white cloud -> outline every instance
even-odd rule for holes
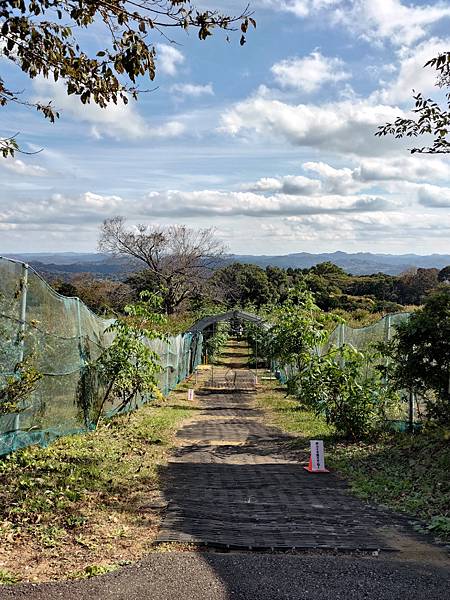
[[[289,195],[298,195],[317,196],[326,194],[347,196],[364,188],[365,184],[358,181],[355,175],[355,170],[348,168],[337,169],[323,162],[307,162],[302,165],[304,169],[315,172],[319,175],[320,179],[311,179],[307,177],[287,175],[288,176],[262,178],[254,183],[247,186],[244,188],[257,192],[266,193],[270,192],[275,193],[281,193]]]
[[[70,196],[59,193],[54,193],[48,198],[38,201],[19,201],[4,207],[0,207],[0,223],[9,225],[65,224],[99,222],[107,216],[112,216],[126,210],[125,202],[121,197],[114,195],[103,195],[90,192],[86,192],[75,196]]]
[[[322,162],[303,164],[305,169],[318,174],[321,179],[316,180],[301,176],[287,176],[262,178],[247,188],[259,191],[196,190],[192,191],[174,190],[155,191],[130,199],[119,195],[88,192],[78,194],[54,193],[41,200],[18,201],[0,206],[0,231],[33,231],[37,234],[43,231],[61,232],[79,229],[94,239],[98,225],[104,218],[124,213],[131,222],[184,222],[191,220],[194,224],[217,222],[222,228],[228,225],[233,228],[233,240],[239,242],[248,237],[249,227],[255,233],[263,227],[268,227],[266,234],[274,236],[274,244],[284,240],[316,242],[320,244],[334,242],[348,247],[351,242],[378,245],[387,242],[392,245],[404,243],[403,247],[406,251],[411,241],[430,238],[444,240],[450,236],[450,188],[428,184],[406,182],[402,180],[386,183],[386,189],[375,193],[349,192],[367,184],[358,182],[360,165],[354,168],[335,168]],[[241,228],[235,223],[246,223]]]
[[[233,192],[212,190],[186,191],[171,190],[163,192],[151,192],[147,195],[143,205],[148,214],[161,216],[186,217],[199,215],[224,217],[233,215],[258,216],[316,214],[335,212],[352,212],[380,210],[388,210],[393,207],[389,200],[376,196],[353,196],[323,195],[314,197],[281,193],[266,195],[249,192]]]
[[[417,156],[403,156],[396,158],[366,158],[359,160],[355,168],[345,167],[337,169],[324,162],[307,162],[302,165],[304,169],[317,173],[323,181],[323,188],[329,192],[343,194],[352,193],[365,187],[375,185],[381,185],[386,182],[412,182],[433,181],[437,179],[447,180],[450,176],[450,166],[445,160],[437,158],[422,157]],[[437,186],[438,189],[443,189]]]
[[[422,205],[431,208],[450,208],[450,188],[445,188],[433,185],[423,185],[417,188],[418,201]]]
[[[186,128],[184,124],[178,121],[168,121],[157,127],[147,128],[148,137],[167,138],[177,137],[184,133]]]
[[[350,78],[351,76],[344,68],[345,64],[341,59],[333,57],[325,57],[319,51],[314,51],[310,55],[303,58],[298,57],[286,59],[274,64],[271,69],[276,81],[283,87],[292,88],[309,93],[315,92],[326,84],[339,82]]]
[[[10,158],[6,159],[0,159],[0,165],[9,170],[21,175],[35,177],[41,177],[47,175],[48,173],[47,169],[38,165],[26,163],[20,159],[14,158]]]
[[[384,154],[389,147],[394,147],[398,150],[399,144],[394,144],[392,140],[375,138],[374,133],[379,125],[387,121],[395,119],[401,112],[398,108],[374,103],[366,100],[348,100],[320,105],[314,104],[290,104],[277,100],[272,100],[257,95],[236,104],[222,115],[222,130],[232,135],[249,134],[263,138],[283,140],[293,145],[361,155]]]
[[[433,38],[411,48],[403,48],[399,53],[399,65],[398,74],[394,80],[385,85],[383,89],[374,93],[373,98],[377,101],[385,103],[408,102],[411,106],[413,90],[422,92],[425,95],[432,91],[436,92],[436,70],[429,67],[424,68],[425,63],[435,56],[447,51],[450,44],[450,39],[444,40]]]
[[[312,179],[302,176],[289,176],[285,176],[276,178],[272,177],[268,178],[262,178],[254,183],[244,186],[245,189],[256,192],[278,192],[289,195],[306,195],[308,196],[320,193],[322,190],[321,182],[317,180]]]
[[[357,169],[355,169],[355,174],[359,181],[373,182],[387,180],[426,181],[437,179],[446,179],[450,178],[450,166],[447,161],[438,157],[429,157],[414,155],[412,156],[406,156],[383,158],[373,158],[361,160]]]
[[[280,10],[294,14],[298,17],[303,18],[308,16],[323,9],[332,7],[332,6],[340,4],[343,0],[262,0],[264,5],[275,10]]]
[[[400,0],[384,0],[377,2],[370,0],[357,0],[352,2],[350,11],[347,7],[340,7],[335,14],[335,19],[344,24],[351,30],[372,41],[387,40],[396,45],[411,45],[426,35],[429,27],[444,18],[450,16],[450,6],[442,1],[432,4],[416,6],[403,4]]]
[[[421,182],[433,181],[438,179],[447,180],[450,176],[450,167],[443,159],[413,156],[406,156],[392,159],[372,158],[359,160],[355,166],[336,168],[322,161],[317,162],[311,161],[302,164],[303,169],[317,175],[320,179],[313,179],[300,175],[290,175],[261,178],[253,183],[242,185],[242,189],[258,193],[266,194],[322,197],[331,195],[340,196],[350,196],[372,188],[390,196],[394,194],[397,199],[406,203],[415,198],[423,205],[432,206],[449,206],[450,192],[448,188]]]
[[[83,104],[75,95],[68,95],[65,86],[61,80],[57,82],[39,77],[35,80],[34,85],[39,96],[37,100],[48,102],[50,97],[54,106],[62,113],[61,118],[68,114],[76,120],[87,123],[91,126],[90,132],[93,137],[97,138],[110,137],[118,139],[132,139],[176,137],[184,131],[184,125],[174,120],[160,124],[150,125],[139,113],[135,102],[131,101],[127,104],[110,102],[106,108],[102,108],[93,103]]]
[[[179,83],[171,86],[170,91],[178,95],[183,96],[199,97],[204,95],[214,96],[214,91],[211,83],[204,85],[200,85],[185,83]]]
[[[427,34],[431,26],[445,18],[450,16],[450,6],[445,2],[441,1],[430,4],[413,5],[404,3],[398,0],[264,0],[265,5],[273,9],[292,13],[300,18],[315,17],[324,17],[336,25],[343,25],[350,31],[371,42],[378,43],[388,41],[396,46],[412,45]]]
[[[334,215],[330,214],[298,216],[287,217],[284,222],[297,239],[312,241],[337,241],[338,243],[347,242],[355,240],[360,244],[393,242],[397,243],[403,239],[408,240],[408,244],[417,244],[417,240],[432,236],[445,238],[450,236],[450,214],[443,217],[433,213],[406,213],[401,211],[387,213],[381,212],[358,214],[348,214]],[[412,249],[417,247],[408,246]]]
[[[185,62],[185,57],[178,49],[173,46],[165,44],[157,44],[157,68],[161,72],[167,75],[172,76],[176,75],[178,67]]]
[[[316,173],[324,180],[324,187],[329,193],[344,194],[349,194],[361,189],[361,184],[355,180],[354,171],[351,169],[346,167],[337,169],[323,162],[308,162],[303,164],[303,168]]]
[[[90,228],[105,218],[119,214],[125,214],[130,220],[141,221],[164,219],[206,218],[247,217],[271,217],[325,214],[341,214],[391,210],[395,208],[395,203],[386,198],[374,195],[352,195],[342,196],[330,194],[323,194],[310,196],[281,193],[266,195],[260,193],[211,190],[183,191],[176,190],[151,192],[132,201],[119,195],[111,195],[88,192],[75,195],[60,193],[54,193],[40,200],[26,201],[17,201],[0,207],[0,225],[4,228],[22,227],[27,229],[34,227],[79,225],[85,228]]]

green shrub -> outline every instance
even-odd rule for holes
[[[347,345],[338,348],[332,348],[325,356],[311,355],[296,377],[295,394],[304,405],[310,408],[318,415],[324,415],[328,424],[334,426],[338,434],[350,440],[361,439],[381,429],[386,418],[386,412],[391,406],[399,401],[396,393],[384,383],[381,371],[375,365],[380,356],[373,353],[364,354]]]
[[[137,396],[143,396],[157,391],[157,382],[156,375],[161,369],[157,353],[149,347],[148,341],[155,339],[165,339],[164,334],[160,333],[159,328],[165,321],[165,317],[158,312],[161,302],[159,297],[148,292],[142,292],[138,302],[125,307],[125,316],[117,318],[107,331],[114,334],[114,338],[111,343],[94,363],[89,366],[103,384],[105,391],[96,408],[95,420],[97,425],[103,413],[106,402],[120,401],[119,410],[126,410]]]
[[[424,306],[413,313],[409,319],[396,326],[396,335],[390,343],[385,345],[384,350],[391,360],[391,370],[390,377],[394,385],[399,389],[411,390],[425,399],[428,418],[434,422],[445,427],[450,426],[450,285],[445,285],[427,298]]]

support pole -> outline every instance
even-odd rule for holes
[[[257,386],[258,376],[258,335],[256,335],[255,342],[255,383]]]
[[[214,360],[212,360],[211,363],[211,385],[214,386]],[[216,331],[216,326],[214,321],[213,326],[213,332],[212,339],[214,339]]]
[[[410,433],[414,433],[414,416],[415,418],[414,411],[415,413],[414,408],[415,396],[414,392],[410,391],[409,396],[409,431]]]
[[[342,322],[340,325],[339,323],[338,338],[338,348],[342,348],[345,342],[345,332],[344,325]],[[344,360],[344,359],[342,355],[342,350],[340,353],[339,363],[341,368],[345,367]]]
[[[390,341],[391,337],[391,316],[390,314],[386,316],[385,329],[385,341],[388,342]]]
[[[166,395],[168,395],[169,391],[169,363],[170,347],[169,342],[166,342],[166,349],[167,347],[166,356],[166,364],[165,368],[166,382]]]
[[[20,327],[19,331],[20,333],[19,362],[23,362],[24,358],[25,342],[26,320],[27,293],[28,287],[28,277],[29,265],[24,263],[22,266],[22,288],[21,292],[20,315]]]
[[[26,317],[28,281],[29,264],[23,263],[22,266],[21,292],[20,313],[19,343],[19,362],[23,362],[24,358],[25,350]],[[17,413],[14,420],[14,431],[20,431],[20,414]]]
[[[86,358],[85,353],[83,347],[82,330],[81,321],[81,310],[80,306],[81,302],[78,297],[75,299],[77,307],[77,318],[79,346],[80,360],[80,364],[81,368],[84,368],[86,364]]]

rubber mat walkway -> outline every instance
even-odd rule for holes
[[[285,450],[289,437],[278,430],[265,425],[252,393],[253,373],[243,369],[236,372],[236,392],[198,390],[201,409],[197,418],[184,426],[178,433],[179,444],[163,474],[168,507],[156,542],[180,542],[214,546],[218,548],[275,549],[315,549],[368,550],[391,549],[391,543],[385,533],[387,527],[403,530],[406,523],[402,518],[369,505],[351,496],[342,480],[332,474],[316,475],[306,472],[298,460],[287,455]],[[230,372],[214,367],[214,389],[223,381],[230,380]]]

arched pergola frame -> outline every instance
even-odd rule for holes
[[[221,321],[233,321],[231,320],[252,322],[265,329],[269,329],[271,325],[262,318],[254,314],[239,310],[235,310],[224,313],[207,316],[199,320],[191,326],[187,333],[196,334],[201,334],[203,330]],[[257,360],[256,358],[255,375],[255,382],[257,382],[258,376],[258,371]],[[212,365],[212,380],[214,380],[214,371]],[[257,349],[256,351],[256,357],[257,355]]]

